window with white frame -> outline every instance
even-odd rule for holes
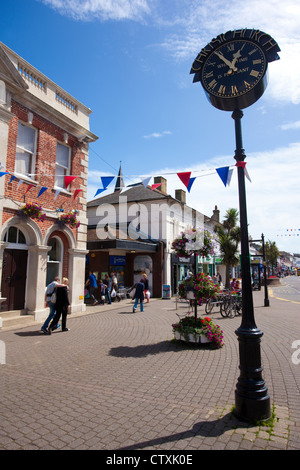
[[[19,121],[18,128],[17,143],[15,165],[15,172],[29,176],[33,176],[34,175],[36,155],[36,139],[37,133],[35,129],[31,127],[27,126],[20,122]]]
[[[64,177],[70,174],[70,148],[58,142],[57,143],[56,161],[55,172],[55,186],[56,186],[60,188],[65,188],[65,182]]]
[[[57,237],[52,237],[48,242],[48,244],[51,248],[48,253],[47,270],[46,285],[53,281],[56,276],[61,277],[62,270],[63,250],[63,245],[61,239]]]

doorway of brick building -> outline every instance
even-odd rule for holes
[[[1,293],[2,297],[7,299],[1,304],[1,310],[19,310],[24,308],[25,304],[25,294],[26,286],[27,268],[28,250],[10,249],[4,249],[3,259],[2,276]]]

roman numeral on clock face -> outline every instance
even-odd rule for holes
[[[209,83],[209,87],[213,89],[216,87],[217,83],[217,82],[215,79],[213,80]]]

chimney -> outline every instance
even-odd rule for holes
[[[214,211],[213,209],[213,214],[211,218],[213,220],[218,223],[220,222],[220,212],[217,207],[216,205]]]
[[[161,176],[157,176],[159,177],[154,177],[154,184],[162,183],[160,187],[156,188],[165,194],[167,194],[167,180]]]
[[[175,199],[176,199],[183,203],[184,204],[186,204],[186,193],[185,191],[181,189],[177,189],[176,191],[175,189]]]

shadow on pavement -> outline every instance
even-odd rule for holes
[[[210,437],[218,437],[226,432],[234,430],[238,427],[252,427],[247,423],[243,423],[235,417],[233,413],[230,412],[216,420],[210,421],[201,421],[195,424],[192,429],[181,432],[179,432],[169,435],[160,437],[146,441],[134,444],[130,446],[123,447],[117,450],[133,450],[144,449],[148,447],[152,448],[158,445],[163,445],[167,443],[175,442],[184,439],[193,438],[197,436]]]

